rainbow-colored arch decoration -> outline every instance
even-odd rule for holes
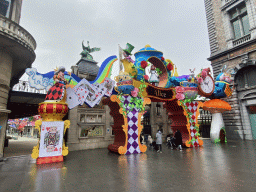
[[[106,77],[110,78],[113,65],[114,62],[117,61],[117,56],[113,55],[115,56],[111,56],[106,59],[102,64],[100,68],[97,76],[95,80],[94,81],[90,81],[91,84],[96,83],[94,82],[101,83],[102,83]]]

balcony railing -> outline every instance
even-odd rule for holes
[[[236,46],[246,42],[250,40],[251,38],[251,34],[249,34],[233,41],[233,46]]]
[[[34,88],[31,88],[28,82],[29,81],[22,81],[20,80],[18,84],[14,85],[13,89],[11,90],[15,91],[26,92],[34,93],[45,94],[47,93],[46,90],[38,90]]]
[[[21,43],[30,48],[34,51],[36,48],[36,42],[32,35],[23,28],[18,24],[7,18],[1,15],[0,16],[0,32],[3,32],[13,37],[19,41]]]
[[[223,10],[230,6],[240,0],[222,0],[222,5],[221,10]]]

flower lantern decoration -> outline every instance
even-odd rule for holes
[[[171,71],[173,70],[173,64],[172,63],[168,63],[167,68],[170,72]]]
[[[176,88],[175,86],[176,94],[176,99],[180,100],[184,100],[185,98],[185,94],[184,96],[185,89],[183,87],[179,86],[177,86]]]
[[[148,65],[147,61],[143,60],[142,62],[141,60],[141,68],[144,69],[148,66]]]

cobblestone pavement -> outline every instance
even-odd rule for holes
[[[123,156],[108,152],[108,149],[99,149],[70,152],[64,162],[60,163],[40,165],[36,165],[34,160],[28,155],[16,157],[10,157],[5,161],[0,163],[0,192],[11,191],[27,192],[30,191],[45,192],[58,191],[64,192],[69,191],[136,191],[141,192],[146,191],[150,191],[154,192],[159,191],[189,191],[226,192],[227,191],[256,192],[256,141],[231,141],[226,144],[213,144],[208,140],[204,140],[204,147],[196,148],[188,148],[181,151],[173,150],[163,147],[163,153],[159,153],[149,150],[143,154]]]

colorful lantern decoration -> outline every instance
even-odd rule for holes
[[[225,72],[224,71],[226,68],[226,66],[224,66],[221,71],[221,73],[217,76],[215,84],[215,88],[213,93],[212,98],[220,99],[221,98],[230,97],[232,94],[232,89],[230,88],[232,80],[231,79],[231,75],[227,72],[229,71]]]
[[[188,147],[195,147],[203,145],[203,141],[199,139],[199,126],[197,122],[197,118],[199,114],[199,108],[203,106],[203,103],[195,100],[199,94],[209,98],[212,97],[215,85],[213,78],[211,76],[209,68],[202,69],[200,74],[196,77],[194,76],[195,68],[190,71],[191,75],[185,75],[179,76],[177,72],[177,66],[172,63],[171,60],[164,58],[162,52],[158,51],[147,44],[146,46],[134,54],[135,58],[134,64],[129,63],[124,60],[125,72],[121,72],[116,78],[118,95],[110,98],[111,101],[106,102],[112,109],[116,101],[120,108],[117,110],[111,109],[118,112],[123,116],[124,122],[124,127],[126,127],[126,123],[133,116],[129,113],[137,114],[134,110],[138,110],[138,102],[135,107],[134,99],[142,101],[149,97],[151,101],[157,102],[162,101],[166,102],[164,105],[170,114],[174,113],[173,109],[183,110],[184,117],[178,119],[183,119],[181,124],[185,123],[186,127],[182,128],[183,140],[183,144]],[[109,145],[109,150],[117,152],[120,154],[126,154],[143,152],[138,150],[132,149],[130,150],[127,143],[130,138],[126,133],[129,129],[124,128],[125,136],[116,136],[114,144]],[[153,70],[157,70],[159,76],[157,84],[150,84],[147,82],[152,82],[152,77],[149,78],[145,73],[145,69],[148,65],[149,62],[152,66]],[[116,113],[111,112],[114,118],[120,119]],[[125,73],[130,75],[127,81],[124,77]],[[220,81],[229,80],[225,75]],[[133,68],[133,75],[130,74]],[[118,127],[120,126],[115,124],[114,127]],[[174,105],[178,105],[174,109]],[[176,130],[175,126],[171,126]],[[137,135],[135,139],[137,142]],[[138,142],[136,146],[139,146]]]
[[[114,120],[113,129],[115,133],[115,138],[114,143],[108,146],[108,150],[123,154],[131,154],[145,152],[147,147],[141,144],[139,139],[142,129],[141,118],[145,111],[145,105],[154,102],[165,102],[164,106],[170,115],[174,120],[173,130],[181,129],[183,136],[183,145],[189,147],[197,147],[203,145],[203,141],[199,139],[199,126],[197,120],[199,113],[199,108],[202,107],[206,110],[210,110],[213,114],[213,121],[217,121],[221,122],[221,115],[216,115],[225,110],[230,110],[230,107],[223,101],[212,100],[213,104],[199,102],[195,100],[198,94],[210,98],[218,98],[223,96],[218,93],[218,87],[225,93],[225,97],[232,94],[227,85],[232,80],[224,73],[219,75],[215,83],[211,75],[209,68],[202,69],[200,74],[196,78],[194,74],[195,69],[191,70],[189,75],[178,76],[177,67],[171,60],[163,58],[163,53],[147,45],[134,54],[135,60],[131,58],[134,47],[127,42],[126,48],[121,51],[125,58],[120,60],[124,66],[124,71],[120,70],[119,75],[115,77],[116,85],[114,94],[109,92],[109,97],[102,102],[109,106]],[[66,130],[69,126],[69,121],[62,121],[62,119],[68,111],[69,102],[72,103],[72,99],[66,102],[65,84],[67,84],[65,74],[65,70],[60,70],[61,74],[55,78],[56,84],[51,87],[47,95],[48,101],[39,104],[38,112],[44,120],[37,120],[35,124],[41,134],[40,145],[34,147],[32,157],[37,159],[37,164],[62,161],[64,155],[68,155],[68,148],[62,140]],[[85,80],[80,80],[75,86],[83,86],[90,87],[95,93],[91,92],[90,96],[97,98],[100,94],[95,87]],[[214,140],[222,138],[215,135],[224,131],[223,124],[219,125],[212,125],[211,135]],[[97,81],[92,83],[99,84],[106,81],[106,74],[109,75],[109,69],[105,66],[97,77]],[[73,96],[77,92],[81,93],[88,90],[74,88]],[[151,64],[151,76],[146,75],[146,68]],[[105,64],[117,60],[114,55],[110,60],[106,60]],[[53,92],[58,89],[60,94],[56,96]],[[172,114],[178,111],[177,120]],[[222,108],[218,108],[218,102],[222,104]],[[225,88],[221,87],[221,83],[225,83]],[[75,78],[70,74],[71,81]],[[104,75],[104,80],[100,77]]]

